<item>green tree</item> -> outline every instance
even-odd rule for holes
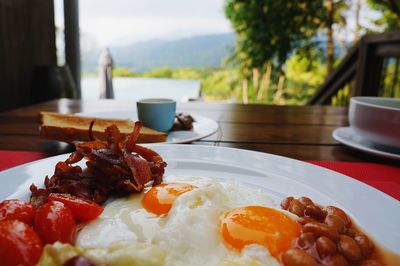
[[[138,75],[129,69],[121,67],[117,67],[113,69],[112,74],[113,72],[113,77],[134,77]]]
[[[332,72],[335,60],[334,41],[334,26],[336,26],[339,30],[343,29],[346,25],[346,19],[342,11],[348,10],[349,6],[348,2],[345,0],[326,0],[325,4],[326,10],[326,14],[323,25],[324,23],[326,30],[327,41],[326,50],[326,59],[327,73],[328,75]]]
[[[178,68],[180,69],[175,69],[171,76],[172,78],[177,79],[194,79],[198,80],[201,79],[201,75],[199,70],[188,68]]]
[[[226,70],[216,70],[212,73],[201,80],[201,89],[204,95],[206,100],[215,101],[228,101],[232,99],[232,97],[238,97],[239,93],[237,92],[238,84],[237,71],[228,69]]]
[[[172,76],[173,70],[167,67],[163,67],[161,68],[155,68],[149,71],[144,73],[143,75],[144,77],[161,78],[171,78]]]
[[[254,90],[258,91],[262,88],[263,84],[270,84],[267,79],[275,77],[279,84],[283,86],[284,78],[284,74],[282,67],[290,52],[310,43],[312,38],[321,26],[324,16],[324,8],[323,1],[307,0],[289,0],[285,1],[267,0],[226,0],[225,12],[237,34],[236,46],[232,59],[239,67],[242,78],[242,89],[243,101],[247,102],[249,87],[253,87]],[[274,70],[268,72],[269,64],[272,64]],[[271,77],[265,78],[266,74]],[[249,82],[252,77],[253,83]]]
[[[312,50],[310,55],[305,56],[298,52],[293,55],[287,62],[287,66],[286,75],[287,79],[286,86],[286,91],[288,100],[287,103],[290,104],[300,104],[305,103],[308,98],[315,93],[317,89],[323,82],[325,78],[327,69],[324,66],[320,61],[321,57],[317,54],[317,50]]]
[[[382,16],[377,19],[371,21],[384,31],[392,31],[400,29],[400,0],[367,0],[367,3],[371,8],[381,12]]]

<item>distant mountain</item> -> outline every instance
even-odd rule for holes
[[[224,58],[228,56],[231,50],[234,46],[235,36],[232,32],[227,34],[219,34],[198,36],[171,41],[159,40],[154,40],[143,42],[135,43],[131,45],[118,47],[109,47],[114,61],[114,65],[118,67],[126,67],[137,72],[146,71],[158,67],[170,67],[174,68],[183,67],[216,67],[221,66]],[[96,70],[98,58],[100,54],[99,50],[90,53],[83,59],[82,64],[84,70],[89,71]]]

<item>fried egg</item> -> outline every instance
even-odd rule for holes
[[[271,197],[261,190],[248,187],[232,180],[221,180],[199,177],[185,177],[169,176],[164,179],[164,183],[154,187],[147,187],[144,193],[133,195],[127,198],[113,200],[106,205],[103,213],[98,219],[87,225],[79,232],[76,245],[85,249],[106,249],[113,245],[128,241],[151,245],[165,252],[162,265],[279,265],[279,255],[292,246],[293,242],[300,233],[300,228],[294,216],[288,212],[281,210]]]

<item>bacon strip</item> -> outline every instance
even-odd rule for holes
[[[124,158],[128,165],[131,170],[132,174],[134,180],[136,185],[135,189],[138,191],[141,191],[146,183],[148,183],[152,178],[152,173],[149,166],[148,162],[137,154],[130,154],[126,152],[124,152]]]
[[[75,145],[76,149],[65,162],[60,162],[56,165],[54,174],[51,178],[46,177],[44,183],[45,189],[38,189],[33,183],[30,189],[32,193],[31,198],[31,202],[38,206],[46,202],[48,195],[53,192],[60,193],[66,193],[102,204],[111,195],[119,196],[142,191],[146,183],[153,181],[153,185],[161,183],[166,164],[158,153],[148,148],[135,144],[140,134],[141,122],[136,122],[132,134],[126,138],[122,138],[119,130],[114,124],[105,130],[106,137],[106,141],[95,140]],[[83,169],[79,166],[72,165],[82,160],[85,157],[87,168]]]

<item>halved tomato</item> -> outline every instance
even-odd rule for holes
[[[44,204],[37,209],[36,215],[34,221],[33,228],[37,233],[44,244],[51,244],[57,241],[64,243],[69,243],[73,244],[75,240],[76,234],[76,224],[71,211],[68,207],[61,202],[57,201],[51,201]]]
[[[19,265],[30,266],[36,265],[41,255],[42,251],[42,244],[38,236],[32,228],[28,225],[18,220],[6,220],[0,222],[0,264],[3,266],[15,266]]]
[[[9,200],[5,200],[1,202],[0,203],[0,221],[9,220],[19,220],[29,225],[31,225],[33,221],[35,214],[36,211],[32,204],[28,202],[17,199],[11,199]]]
[[[77,223],[85,223],[95,219],[103,212],[103,208],[99,205],[97,203],[85,200],[68,194],[51,193],[48,198],[49,201],[58,201],[63,203],[71,210],[74,217]]]

